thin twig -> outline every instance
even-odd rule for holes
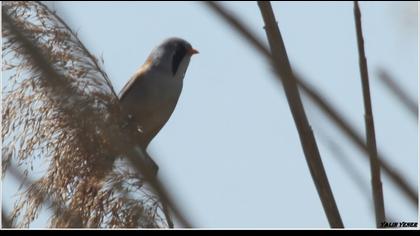
[[[402,103],[407,110],[412,114],[416,121],[417,121],[418,115],[418,105],[415,99],[410,98],[403,88],[399,85],[395,79],[392,79],[392,76],[386,71],[382,69],[379,72],[379,76],[380,80],[391,92],[398,100],[398,101]]]
[[[340,146],[334,139],[329,137],[321,131],[322,132],[317,132],[317,136],[329,149],[333,153],[334,158],[348,175],[349,177],[354,183],[358,188],[363,195],[367,196],[369,192],[369,186],[365,182],[363,178],[354,164],[349,160],[353,159],[345,153],[345,152]],[[370,202],[370,196],[369,199]]]
[[[368,68],[367,63],[364,46],[363,31],[362,33],[361,14],[360,9],[357,1],[354,1],[354,12],[359,58],[359,64],[364,104],[365,114],[365,121],[366,143],[369,150],[370,164],[371,173],[372,195],[375,212],[376,226],[378,229],[385,220],[384,198],[380,173],[380,167],[378,163],[376,139],[374,122],[372,109],[372,105],[369,84]]]
[[[346,172],[349,178],[357,187],[362,195],[367,198],[367,202],[370,203],[371,199],[369,195],[369,187],[363,178],[360,174],[360,170],[358,170],[354,164],[350,161],[352,158],[346,154],[344,150],[340,146],[334,139],[330,138],[322,132],[317,132],[317,136],[329,149],[333,154],[334,158],[342,168],[344,172]],[[388,213],[387,216],[387,222],[396,222],[395,218]],[[372,206],[372,213],[375,214],[375,210]]]
[[[284,43],[271,6],[270,2],[266,1],[257,1],[265,24],[265,29],[272,54],[273,59],[276,63],[276,65],[281,73],[281,77],[288,77],[282,80],[284,89],[290,109],[294,119],[308,166],[329,223],[332,228],[344,228],[328,179],[322,161],[315,138],[308,120],[306,116],[297,85],[295,81]]]
[[[356,133],[354,128],[343,118],[331,104],[321,97],[314,87],[309,84],[295,73],[294,78],[299,87],[334,123],[357,147],[367,155],[369,155],[369,152],[361,136]],[[279,69],[276,67],[269,51],[260,40],[257,39],[251,32],[237,17],[225,10],[219,3],[213,2],[205,2],[209,8],[215,12],[239,33],[260,53],[270,62],[277,79],[281,80],[284,79],[280,75]],[[410,201],[417,209],[418,199],[417,191],[414,190],[403,177],[388,164],[383,157],[383,155],[378,153],[378,162],[385,172],[391,179],[395,183],[398,188],[400,188]]]

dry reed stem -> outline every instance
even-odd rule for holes
[[[369,84],[369,79],[367,62],[365,52],[360,9],[357,1],[354,1],[354,14],[356,30],[359,58],[359,63],[363,95],[365,114],[365,122],[366,144],[369,151],[371,175],[372,193],[372,197],[375,211],[376,227],[379,228],[385,220],[384,198],[380,173],[380,167],[378,163],[376,139],[374,121],[372,109],[372,105]]]
[[[391,75],[386,71],[382,69],[379,72],[379,76],[380,80],[386,87],[397,99],[412,115],[415,119],[417,122],[418,116],[418,105],[415,99],[410,98],[406,92],[404,90],[397,82],[397,80],[393,79]]]
[[[369,152],[367,147],[363,140],[364,139],[353,130],[355,130],[333,106],[322,97],[315,89],[315,88],[305,81],[295,72],[295,76],[294,77],[299,87],[309,99],[313,101],[331,120],[352,142],[353,144],[368,156]],[[205,2],[209,9],[213,10],[216,14],[241,35],[251,45],[263,56],[268,60],[275,74],[277,79],[282,80],[281,74],[276,66],[274,66],[274,62],[269,51],[260,40],[255,37],[247,27],[235,16],[218,3],[214,2]],[[385,172],[400,190],[407,196],[411,203],[417,207],[418,201],[418,195],[416,190],[414,190],[402,176],[402,175],[395,170],[386,162],[386,158],[383,158],[383,154],[378,153],[378,162]]]
[[[332,228],[344,228],[329,182],[327,177],[313,132],[305,113],[298,89],[288,57],[284,43],[271,6],[270,2],[266,1],[259,1],[258,3],[265,25],[265,29],[270,47],[273,60],[280,73],[281,77],[288,79],[282,79],[284,89],[290,109],[292,113],[301,143],[310,172],[315,185],[329,223]]]

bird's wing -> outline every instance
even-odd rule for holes
[[[135,75],[131,77],[129,81],[125,84],[122,90],[120,91],[119,95],[119,99],[121,102],[127,93],[128,95],[128,92],[133,86],[137,80],[141,78],[141,74],[137,74],[137,72]]]
[[[124,86],[122,90],[120,91],[119,96],[119,100],[122,101],[126,95],[127,95],[131,88],[133,88],[135,83],[140,80],[149,69],[151,65],[152,62],[149,57],[146,61],[146,63],[142,65],[130,79]]]

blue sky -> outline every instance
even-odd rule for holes
[[[198,227],[269,228],[324,228],[329,227],[305,160],[294,123],[281,86],[275,80],[263,58],[228,26],[200,3],[190,2],[67,2],[53,4],[94,55],[103,56],[105,63],[104,67],[118,92],[155,46],[169,36],[183,37],[201,52],[193,57],[186,75],[182,95],[170,120],[152,142],[149,148],[160,167],[160,176],[173,193],[194,225]],[[407,178],[413,187],[417,187],[418,171],[418,150],[417,122],[390,94],[378,80],[378,69],[383,68],[391,72],[411,97],[418,99],[418,38],[417,11],[412,11],[414,3],[398,2],[361,2],[363,30],[365,38],[378,147],[388,158],[389,162]],[[313,85],[363,134],[364,128],[363,110],[352,2],[274,2],[273,7],[293,68]],[[333,192],[345,226],[358,228],[373,227],[375,222],[371,202],[369,164],[359,151],[341,134],[311,102],[304,99],[308,117],[318,141],[320,151]],[[386,213],[398,221],[417,221],[417,211],[383,174]],[[242,18],[260,38],[265,40],[261,15],[255,2],[233,2],[225,4]],[[3,203],[11,203],[16,184],[7,177],[3,186]],[[361,191],[354,178],[347,173],[348,168],[356,168],[366,191]],[[338,155],[329,149],[325,137],[338,143],[345,154]],[[42,227],[46,218],[44,215],[31,226]],[[342,165],[338,158],[345,158],[351,165]]]

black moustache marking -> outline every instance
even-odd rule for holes
[[[174,76],[178,70],[178,69],[183,58],[186,56],[187,52],[187,48],[185,45],[181,44],[177,44],[174,55],[173,54],[172,67],[172,72]]]

